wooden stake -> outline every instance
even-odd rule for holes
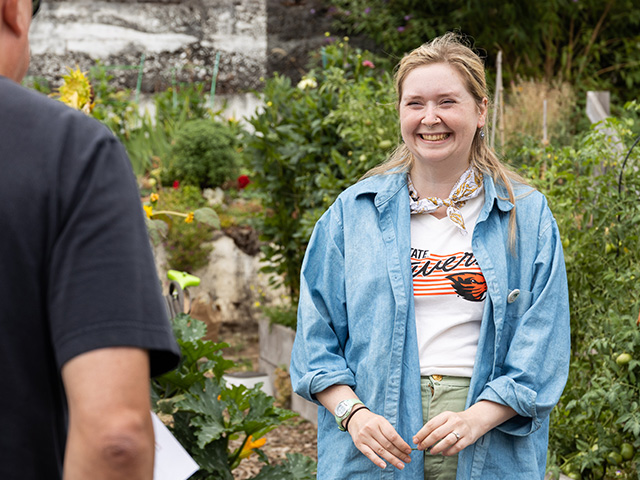
[[[493,113],[491,129],[490,146],[495,149],[495,136],[497,125],[497,121],[498,109],[500,105],[501,101],[502,85],[502,51],[499,51],[497,56],[496,63],[496,68],[497,72],[496,76],[495,99],[494,109]]]

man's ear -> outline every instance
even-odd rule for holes
[[[20,10],[24,8],[21,4],[21,0],[0,0],[2,17],[3,22],[16,36],[20,36],[25,33],[25,23],[21,21],[21,15],[25,15],[26,13]],[[27,22],[26,27],[29,27]]]

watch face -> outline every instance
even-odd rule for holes
[[[347,402],[343,401],[337,405],[336,410],[335,412],[336,416],[341,417],[346,414],[349,408],[349,404]]]

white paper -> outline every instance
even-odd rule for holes
[[[199,466],[165,426],[155,413],[151,412],[152,416],[155,438],[155,451],[154,480],[186,480],[199,470]]]

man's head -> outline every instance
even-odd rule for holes
[[[40,0],[4,0],[0,0],[0,74],[12,79],[17,82],[21,82],[28,70],[30,53],[28,34],[32,17],[40,6]]]

